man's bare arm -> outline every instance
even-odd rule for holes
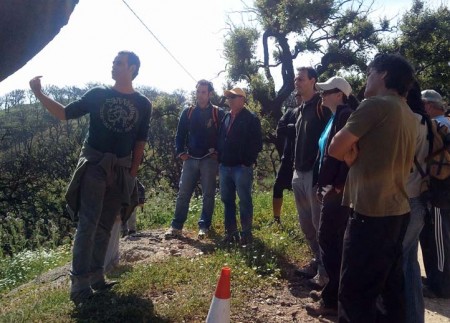
[[[131,176],[136,177],[137,175],[138,170],[142,160],[143,155],[146,142],[144,141],[137,141],[134,148],[133,153],[132,165],[130,171]]]
[[[339,160],[344,161],[350,166],[356,158],[358,153],[357,143],[359,139],[358,137],[354,135],[349,131],[345,128],[343,128],[334,136],[329,147],[328,152],[329,155]]]
[[[38,76],[29,81],[31,90],[32,90],[36,97],[47,110],[55,117],[59,120],[66,120],[65,111],[64,106],[58,102],[52,99],[46,95],[42,92],[42,88],[40,80],[41,76]]]

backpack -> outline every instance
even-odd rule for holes
[[[218,129],[219,125],[219,119],[218,115],[219,109],[217,106],[213,105],[212,106],[212,112],[213,122],[216,129]],[[188,112],[187,111],[188,122],[190,119],[192,114],[194,109],[195,109],[195,106],[190,106]]]
[[[421,175],[425,182],[425,191],[422,195],[423,198],[434,207],[445,209],[450,208],[450,131],[445,125],[441,124],[434,120],[425,119],[427,124],[428,131],[429,151],[428,155],[425,160],[426,164],[426,170],[424,171],[419,165],[416,159],[414,161]]]

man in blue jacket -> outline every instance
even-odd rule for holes
[[[219,164],[220,188],[221,198],[224,205],[226,235],[224,241],[226,243],[232,243],[239,242],[243,245],[251,243],[253,239],[252,232],[253,207],[252,200],[253,166],[255,166],[258,154],[262,149],[262,138],[260,121],[254,113],[245,108],[246,96],[245,92],[239,88],[235,88],[224,92],[231,110],[225,116],[220,127],[218,148],[219,150]],[[239,234],[236,218],[236,192],[239,197],[239,205],[241,228],[241,234]]]
[[[177,157],[183,161],[183,166],[180,181],[174,216],[170,227],[165,234],[165,238],[175,238],[181,236],[184,223],[186,221],[191,197],[197,183],[200,179],[202,189],[203,201],[201,215],[198,223],[199,227],[198,238],[203,239],[208,233],[211,224],[214,207],[216,183],[216,177],[218,164],[217,159],[217,137],[220,121],[224,114],[223,110],[211,104],[210,99],[214,91],[212,83],[206,80],[201,80],[197,83],[196,90],[196,105],[183,110],[178,125],[176,137],[176,151]]]

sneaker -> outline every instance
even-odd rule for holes
[[[317,274],[318,266],[314,259],[310,263],[303,267],[298,269],[296,269],[294,273],[298,276],[305,278],[312,278]]]
[[[315,302],[307,304],[305,307],[306,310],[309,315],[317,317],[320,316],[337,316],[338,314],[337,308],[326,306],[323,301],[318,301],[320,302]]]
[[[115,285],[119,283],[120,282],[112,280],[110,281],[101,280],[93,284],[91,284],[91,288],[96,291],[105,291],[110,289]]]
[[[310,298],[315,302],[319,301],[320,299],[321,301],[322,296],[322,292],[321,291],[313,290],[309,293]]]
[[[328,277],[325,276],[318,273],[314,276],[314,277],[308,280],[308,283],[312,289],[320,290],[323,289],[328,282],[329,281]]]
[[[201,240],[202,240],[208,236],[209,230],[205,228],[200,228],[198,234],[198,239]]]
[[[171,227],[165,232],[164,237],[165,235],[165,239],[178,238],[182,236],[182,230]]]

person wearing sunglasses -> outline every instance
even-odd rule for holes
[[[322,98],[322,105],[330,110],[332,114],[319,140],[319,153],[316,162],[319,171],[317,196],[321,204],[321,210],[318,234],[321,258],[329,279],[321,293],[314,290],[310,293],[312,298],[319,301],[305,305],[307,311],[311,316],[330,315],[337,316],[338,302],[338,293],[343,239],[350,209],[346,206],[341,205],[344,187],[348,171],[348,167],[344,161],[340,161],[328,155],[327,151],[333,137],[345,124],[350,115],[357,107],[360,102],[351,94],[352,90],[350,85],[344,78],[335,76],[322,83],[316,83],[316,87]]]
[[[219,132],[218,148],[220,192],[222,201],[224,205],[225,230],[226,232],[223,243],[227,244],[232,243],[239,243],[243,245],[251,244],[253,240],[252,230],[253,214],[252,192],[253,174],[253,168],[256,164],[257,158],[259,153],[262,149],[262,137],[260,121],[256,115],[245,107],[246,99],[246,93],[240,88],[234,88],[223,93],[231,110],[224,117]],[[241,232],[239,233],[236,217],[236,192],[239,198],[239,210],[240,216]]]

